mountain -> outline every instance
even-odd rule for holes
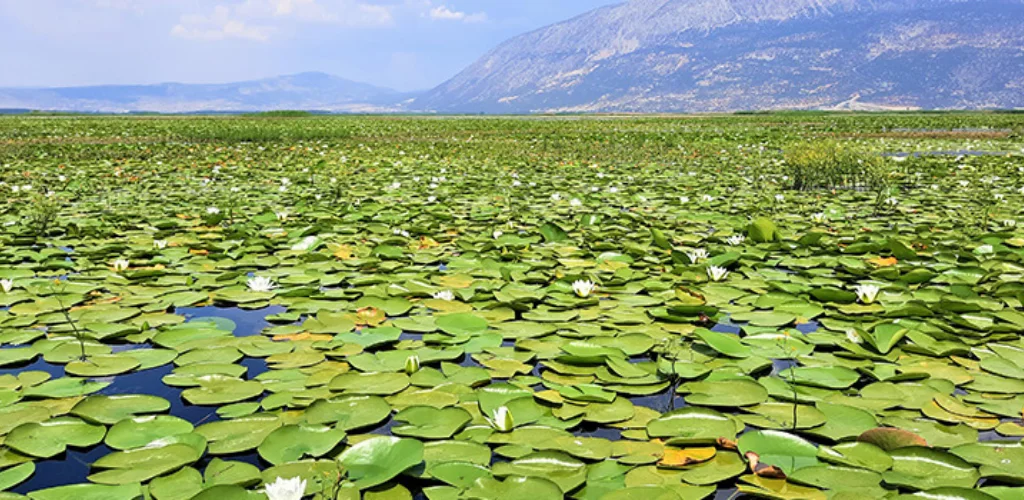
[[[396,104],[408,97],[398,92],[321,73],[302,73],[291,75],[243,82],[220,84],[194,84],[166,83],[150,85],[117,85],[57,88],[0,88],[0,108],[26,108],[44,110],[105,112],[151,111],[168,113],[210,111],[255,111],[289,109],[353,112],[377,112],[397,109]]]
[[[516,37],[498,46],[455,77],[416,99],[414,107],[439,112],[689,112],[803,108],[862,109],[1024,107],[1024,0],[636,0],[597,9],[575,18]]]

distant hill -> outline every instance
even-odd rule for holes
[[[501,44],[455,77],[415,100],[414,108],[442,112],[694,112],[802,108],[867,109],[1024,107],[1024,0],[634,0],[618,5],[600,8],[567,21],[524,34]]]
[[[150,85],[113,85],[59,88],[0,88],[0,108],[25,108],[43,110],[105,112],[126,112],[149,111],[168,113],[215,111],[260,111],[286,109],[350,112],[375,112],[396,110],[399,103],[409,97],[396,91],[321,73],[303,73],[292,75],[242,82],[220,84],[194,84],[166,83]]]

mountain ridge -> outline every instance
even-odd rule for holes
[[[50,88],[0,88],[0,107],[63,111],[114,112],[233,112],[293,109],[335,112],[503,113],[670,112],[725,112],[747,110],[816,109],[862,110],[1020,108],[1024,105],[1024,0],[632,0],[599,8],[506,40],[447,81],[425,92],[403,93],[318,72],[311,72],[223,84],[171,83]]]
[[[440,112],[593,112],[732,111],[752,109],[830,108],[855,98],[881,106],[914,108],[1019,107],[1024,79],[1024,0],[636,0],[601,8],[506,41],[449,80],[417,99],[415,106]],[[931,85],[918,85],[913,75],[897,75],[900,66],[921,72]],[[999,75],[978,66],[981,60],[1002,67]]]
[[[262,111],[284,109],[301,109],[346,112],[374,112],[398,110],[398,104],[411,95],[386,88],[355,81],[320,72],[304,72],[295,74],[237,82],[206,84],[168,82],[153,84],[34,88],[0,88],[0,108],[26,108],[43,110],[107,112],[140,112]]]

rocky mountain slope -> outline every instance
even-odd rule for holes
[[[603,8],[506,41],[455,77],[415,100],[414,108],[443,112],[682,112],[796,108],[838,108],[843,109],[1024,107],[1024,0],[636,0]]]

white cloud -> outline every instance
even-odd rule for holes
[[[268,26],[250,25],[245,21],[234,16],[232,10],[228,6],[218,5],[211,15],[197,15],[193,14],[181,16],[179,23],[172,28],[171,35],[190,40],[217,41],[233,38],[256,41],[267,41],[274,29]]]
[[[144,3],[140,0],[94,0],[93,4],[97,7],[103,9],[111,9],[116,10],[131,11],[138,14],[144,13]]]
[[[231,38],[238,38],[259,41],[265,41],[282,26],[300,24],[328,24],[349,27],[379,27],[392,25],[394,21],[391,6],[375,5],[354,0],[245,0],[238,3],[217,6],[212,15],[185,15],[172,30],[172,35],[188,39],[216,41]]]
[[[484,22],[488,19],[486,13],[482,12],[468,14],[465,12],[450,9],[447,5],[443,4],[430,9],[428,15],[432,20],[458,21],[468,23]]]

